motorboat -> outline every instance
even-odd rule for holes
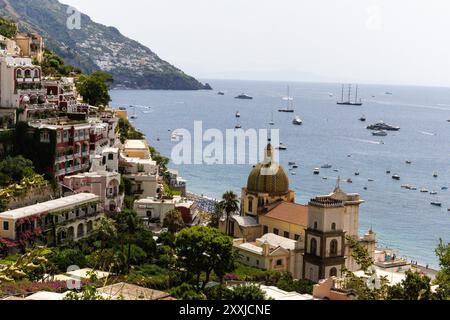
[[[303,123],[302,119],[298,116],[296,116],[293,121],[293,124],[296,125],[302,125]]]
[[[321,168],[326,169],[331,169],[332,167],[333,166],[329,164],[325,164],[321,166]]]
[[[221,91],[217,93],[219,94],[217,95],[224,96],[225,94],[225,93]]]
[[[362,122],[366,122],[366,117],[363,115],[359,120]]]
[[[320,169],[319,168],[315,168],[313,173],[315,174],[313,175],[319,175],[320,173]]]
[[[392,171],[388,170],[387,169],[386,174],[391,174],[391,172]]]
[[[244,93],[242,94],[241,94],[235,97],[235,99],[251,100],[254,98]]]
[[[374,136],[386,136],[388,135],[386,131],[380,130],[381,131],[376,131],[371,134]]]
[[[368,179],[368,182],[374,182],[374,179]]]
[[[292,170],[291,175],[296,175],[296,173],[297,172],[293,171]]]
[[[298,165],[294,165],[293,168],[296,169],[298,168]]]
[[[429,190],[428,190],[424,188],[423,188],[419,191],[422,193],[429,193]]]
[[[437,172],[434,172],[433,175],[434,178],[438,178],[438,176]]]
[[[394,175],[393,174],[392,179],[396,180],[400,180],[401,179],[399,175]]]
[[[354,174],[355,176],[359,176],[361,174],[359,172],[355,172]]]
[[[381,121],[372,125],[367,126],[368,131],[369,130],[382,131],[399,131],[400,129],[400,127],[394,126],[392,126],[383,122],[384,121]]]
[[[240,112],[238,110],[235,115],[236,118],[240,118],[241,116]]]
[[[287,148],[281,141],[279,145],[276,149],[281,150],[287,150]]]
[[[431,205],[439,207],[442,207],[442,203],[437,201],[433,201],[432,200]]]
[[[447,188],[449,187],[445,187],[445,186],[440,189],[444,191],[449,189]]]
[[[322,177],[323,180],[328,180],[328,177]]]
[[[412,162],[408,160],[404,163],[411,165],[409,164],[412,164]]]
[[[347,183],[351,183],[349,184],[353,183],[353,181],[350,177],[348,180],[347,178]]]
[[[288,164],[289,166],[293,166],[296,165],[296,162],[289,162]]]
[[[432,191],[431,190],[430,195],[436,195],[439,194],[435,191]]]

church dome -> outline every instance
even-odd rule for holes
[[[273,152],[271,144],[269,143],[266,149],[266,156],[264,161],[254,166],[248,178],[247,188],[248,192],[261,193],[266,193],[274,195],[283,195],[289,193],[289,179],[284,168],[273,160]]]

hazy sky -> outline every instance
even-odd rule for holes
[[[397,83],[450,86],[450,0],[241,0],[61,0],[88,14],[94,21],[117,27],[123,34],[148,46],[160,56],[188,73],[201,78],[239,78],[275,80],[320,80]]]

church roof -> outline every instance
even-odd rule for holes
[[[264,161],[254,166],[248,178],[247,189],[249,192],[260,193],[264,193],[276,195],[283,195],[289,193],[289,181],[288,176],[284,168],[274,161],[272,145],[269,143],[266,149],[266,153]]]
[[[304,205],[286,202],[281,202],[266,214],[265,217],[271,218],[287,222],[292,224],[304,226],[308,226],[308,207]]]

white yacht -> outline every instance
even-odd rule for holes
[[[293,124],[296,125],[302,125],[303,123],[302,119],[298,116],[296,116],[293,121]]]

